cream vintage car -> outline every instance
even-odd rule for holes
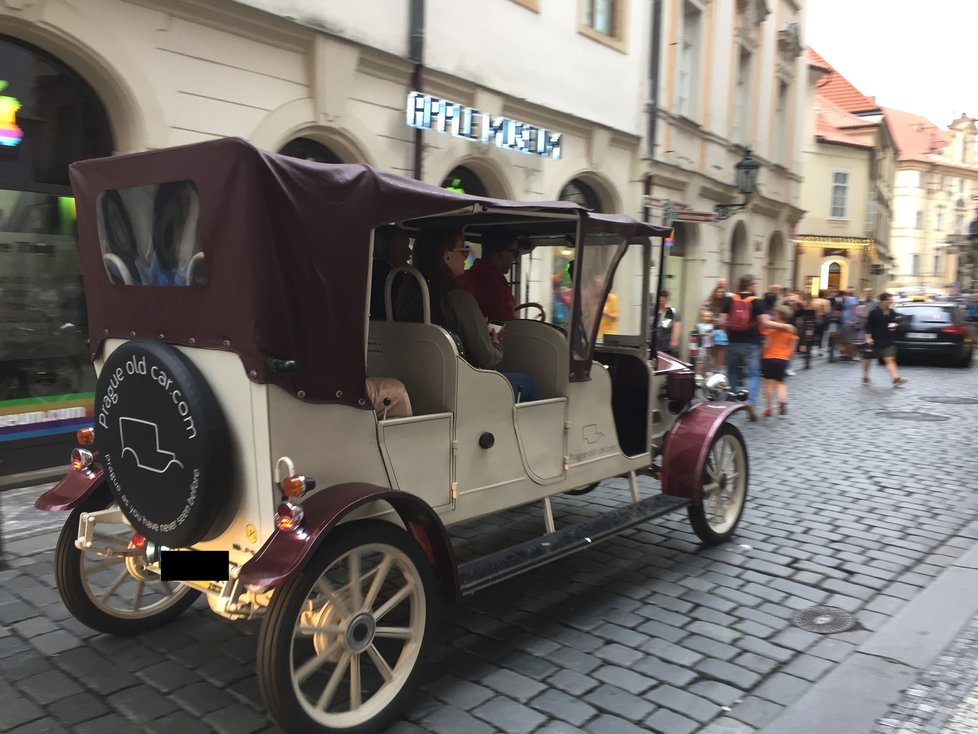
[[[202,593],[215,613],[232,620],[263,617],[257,653],[257,676],[268,711],[287,732],[374,732],[390,723],[412,692],[434,639],[433,611],[438,603],[457,599],[667,512],[686,509],[694,533],[706,544],[729,539],[741,516],[747,494],[748,460],[742,436],[726,419],[743,405],[707,399],[722,389],[722,377],[698,386],[689,365],[650,350],[647,342],[652,241],[666,231],[623,216],[598,215],[568,202],[512,202],[471,197],[358,165],[321,165],[264,152],[237,138],[79,163],[71,167],[90,327],[90,346],[98,377],[93,427],[80,432],[69,475],[36,501],[41,510],[70,510],[56,550],[56,579],[64,604],[78,620],[103,633],[133,636],[172,621]],[[455,339],[424,312],[418,321],[368,320],[374,228],[391,224],[410,234],[432,224],[459,226],[474,243],[493,227],[506,226],[536,250],[573,247],[575,265],[564,326],[529,317],[507,323],[502,371],[477,369],[467,362]],[[529,542],[464,564],[457,563],[447,526],[532,502],[541,507],[541,535]],[[620,507],[568,527],[555,527],[552,497],[620,476],[630,479]],[[600,315],[614,282],[637,292],[638,334],[597,340]],[[534,400],[521,400],[501,371],[529,374],[536,384]],[[658,478],[662,492],[642,498],[635,478],[644,473]],[[406,395],[412,408],[393,417],[387,407]],[[638,266],[614,279],[625,257]],[[393,282],[417,273],[387,277],[388,303]]]

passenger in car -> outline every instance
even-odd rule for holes
[[[503,359],[502,333],[491,333],[474,295],[458,286],[458,278],[462,275],[469,248],[460,229],[441,227],[432,227],[421,231],[415,241],[413,252],[413,263],[428,283],[432,322],[454,332],[461,340],[466,359],[477,368],[492,369]],[[415,284],[407,280],[398,293],[394,311],[398,320],[421,320],[421,295]]]
[[[473,294],[484,316],[491,321],[505,322],[515,320],[515,301],[512,289],[506,278],[520,252],[516,236],[510,230],[495,228],[485,233],[482,238],[482,253],[469,270],[463,273],[459,280],[460,286]]]
[[[408,235],[398,227],[391,225],[385,225],[375,229],[374,254],[372,269],[370,300],[370,320],[386,319],[385,304],[385,288],[387,277],[395,267],[407,265],[411,254],[410,241]],[[400,278],[396,278],[392,292],[396,294]]]

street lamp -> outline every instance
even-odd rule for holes
[[[760,164],[751,154],[751,150],[746,148],[744,158],[735,165],[736,177],[736,186],[739,192],[745,196],[743,203],[737,204],[717,204],[714,209],[715,216],[718,221],[726,219],[735,213],[746,208],[751,196],[756,190],[756,183]]]

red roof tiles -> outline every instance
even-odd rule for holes
[[[833,102],[844,110],[853,113],[881,113],[880,109],[874,98],[864,95],[812,48],[807,48],[806,55],[809,66],[827,72],[817,83],[816,88],[818,94]]]

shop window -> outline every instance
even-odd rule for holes
[[[343,163],[342,159],[326,146],[314,140],[307,138],[296,138],[285,145],[279,152],[280,154],[313,162],[335,164]]]
[[[579,32],[593,39],[624,52],[626,48],[625,39],[625,19],[627,15],[627,0],[579,0]]]
[[[560,201],[570,201],[597,212],[603,211],[601,201],[595,190],[583,181],[579,179],[573,179],[566,184],[561,190],[558,197]]]
[[[451,171],[441,184],[442,187],[457,193],[462,193],[475,196],[488,197],[489,194],[482,180],[469,168],[462,166],[458,166]]]
[[[4,472],[11,473],[40,469],[65,462],[64,438],[92,421],[95,377],[86,343],[88,325],[78,258],[75,205],[69,186],[68,165],[74,161],[113,154],[112,135],[105,109],[94,90],[67,66],[51,56],[16,39],[0,35],[0,316],[0,413],[5,418],[0,428],[0,450],[4,455]]]
[[[172,286],[203,286],[207,284],[207,269],[198,227],[199,205],[197,190],[191,180],[103,191],[97,201],[99,239],[106,273],[112,283],[127,285]]]

